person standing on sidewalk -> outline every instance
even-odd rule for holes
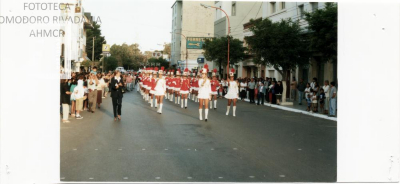
[[[306,89],[306,85],[303,80],[304,79],[300,79],[300,81],[297,85],[298,94],[299,98],[298,99],[299,105],[302,105],[302,101],[305,89]]]
[[[80,113],[83,109],[84,93],[85,90],[83,85],[84,81],[83,82],[84,76],[80,76],[78,82],[77,80],[77,85],[74,89],[74,93],[76,101],[76,119],[80,119],[84,118],[80,115]]]
[[[276,86],[275,87],[276,103],[278,105],[282,104],[281,103],[283,90],[282,82],[280,81],[278,81]]]
[[[250,82],[248,84],[249,93],[250,103],[255,103],[254,98],[254,92],[256,84],[255,85],[254,78],[252,78]]]
[[[100,110],[100,105],[102,102],[102,100],[103,96],[102,96],[104,88],[105,88],[105,82],[103,78],[103,75],[100,73],[98,73],[97,76],[99,82],[96,88],[97,88],[97,106]]]
[[[89,99],[89,104],[88,102],[89,107],[88,107],[90,112],[94,113],[96,108],[97,96],[97,86],[99,83],[98,79],[97,78],[96,74],[92,73],[91,72],[89,78],[88,82],[88,86],[89,94],[88,93]]]
[[[63,113],[63,117],[62,122],[65,123],[69,123],[68,119],[69,113],[70,95],[71,94],[69,85],[68,84],[68,80],[64,79],[61,80],[60,90],[61,94],[60,95]]]
[[[258,93],[257,99],[258,99],[257,105],[260,105],[260,101],[261,101],[261,105],[264,105],[264,96],[265,88],[263,83],[261,82],[259,82],[258,89],[259,92]]]
[[[246,98],[247,83],[245,79],[241,79],[240,82],[240,97],[242,101]]]
[[[325,114],[328,114],[329,107],[329,103],[330,97],[329,99],[330,95],[329,97],[330,89],[329,82],[330,81],[326,80],[325,81],[323,88],[325,94],[324,111]]]
[[[329,115],[327,116],[331,117],[334,117],[336,113],[336,95],[337,91],[335,86],[335,82],[331,82],[330,84],[331,84],[330,88],[329,97],[330,98],[329,103]]]
[[[296,88],[297,86],[297,82],[295,78],[295,77],[292,78],[291,87],[291,100],[293,100],[293,103],[295,101],[297,92]]]
[[[133,81],[131,75],[132,74],[128,74],[127,78],[126,76],[126,80],[127,90],[128,92],[131,91],[132,81]]]

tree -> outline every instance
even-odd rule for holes
[[[246,41],[248,44],[250,53],[254,55],[253,61],[258,64],[268,65],[273,67],[275,69],[282,75],[283,81],[286,81],[288,76],[286,74],[286,70],[294,70],[299,66],[308,66],[310,53],[308,50],[308,43],[302,34],[301,29],[298,22],[294,22],[290,19],[286,20],[282,20],[279,22],[273,22],[268,19],[261,20],[260,18],[256,20],[250,20],[250,22],[253,26],[249,29],[255,34],[250,37],[246,37]]]
[[[338,16],[337,11],[337,3],[329,3],[327,2],[324,9],[319,9],[315,11],[311,12],[305,14],[306,18],[305,18],[308,22],[308,28],[310,32],[310,46],[311,50],[322,55],[322,60],[326,62],[327,61],[337,62],[337,20]]]
[[[104,71],[111,71],[109,70],[114,71],[118,66],[118,60],[113,56],[109,56],[111,57],[106,57],[104,58],[105,66],[106,70]]]
[[[148,65],[151,66],[155,67],[156,66],[160,68],[161,66],[165,66],[163,67],[168,68],[169,66],[169,62],[161,57],[157,58],[151,57],[153,58],[148,59]]]
[[[167,43],[169,44],[164,44],[163,54],[164,52],[164,54],[168,54],[168,57],[170,60],[171,56],[171,43]]]
[[[94,60],[97,61],[95,60],[99,61],[102,56],[99,54],[102,54],[102,44],[106,44],[106,41],[104,36],[101,36],[101,32],[100,25],[95,22],[93,22],[93,28],[87,30],[86,35],[87,39],[86,40],[86,50],[87,56],[91,59],[92,59],[93,45],[93,37],[95,37],[94,46]]]
[[[224,76],[222,74],[222,65],[227,65],[228,40],[228,37],[222,37],[220,38],[206,39],[204,45],[203,44],[204,55],[207,60],[217,61],[215,62],[220,65],[219,66],[220,76]],[[245,53],[246,49],[247,48],[243,47],[243,42],[238,39],[234,39],[230,36],[229,35],[230,46],[230,50],[229,61],[230,65],[232,65],[245,58]]]
[[[115,57],[117,59],[119,67],[120,66],[122,66],[127,69],[134,69],[139,67],[143,61],[143,56],[139,48],[139,44],[134,44],[128,45],[125,43],[121,45],[118,45],[115,44],[111,46],[110,51],[111,55]]]

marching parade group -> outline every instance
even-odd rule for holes
[[[195,102],[199,103],[199,119],[203,120],[202,116],[203,106],[204,108],[205,121],[207,121],[209,108],[217,109],[217,91],[219,88],[220,84],[216,76],[217,69],[212,70],[212,79],[208,79],[208,66],[206,63],[203,68],[197,74],[191,71],[186,68],[182,73],[180,69],[176,70],[170,70],[166,71],[163,67],[145,68],[139,75],[139,88],[136,89],[142,95],[143,99],[149,103],[151,107],[157,108],[157,113],[162,114],[162,110],[164,99],[178,105],[182,108],[187,109],[188,98]],[[228,103],[226,115],[229,115],[230,107],[233,101],[233,116],[236,116],[236,103],[239,96],[239,91],[238,82],[234,78],[234,68],[229,73],[230,77],[228,80],[228,92],[224,97],[228,99]]]

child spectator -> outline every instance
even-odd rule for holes
[[[318,103],[316,91],[313,91],[312,94],[313,94],[311,98],[312,100],[312,106],[313,110],[312,111],[314,112],[318,112]]]
[[[325,96],[324,89],[321,88],[320,91],[319,98],[320,104],[320,108],[322,114],[324,112],[324,108]]]
[[[307,110],[305,110],[311,112],[311,101],[312,103],[311,99],[311,95],[308,93],[306,97],[307,105]]]

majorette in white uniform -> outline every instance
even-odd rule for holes
[[[162,99],[166,93],[166,81],[164,75],[163,77],[164,71],[164,67],[161,67],[161,70],[157,73],[159,73],[159,77],[156,81],[155,89],[154,87],[156,97],[159,103],[158,109],[157,111],[160,115],[162,112],[162,105],[163,107]]]
[[[228,103],[226,115],[229,115],[230,105],[231,100],[234,101],[233,110],[233,116],[237,116],[235,115],[236,109],[236,102],[239,97],[238,92],[238,82],[234,80],[229,80],[228,92],[227,93],[224,97],[228,99]],[[232,68],[229,74],[232,79],[233,79],[233,77],[235,72],[236,71]]]
[[[202,112],[203,102],[204,100],[205,112],[205,121],[207,121],[208,117],[208,102],[207,100],[211,98],[211,85],[210,80],[206,77],[205,79],[201,78],[198,82],[199,89],[198,92],[198,98],[200,103],[199,106],[199,119],[202,120]],[[203,69],[202,70],[202,74],[203,74],[207,75],[208,71],[208,66],[209,65],[205,64]]]

